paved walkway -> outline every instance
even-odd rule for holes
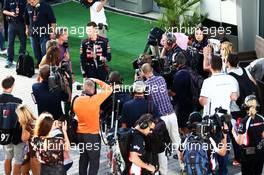
[[[28,78],[23,76],[16,75],[15,68],[15,67],[8,69],[4,68],[5,64],[5,60],[2,58],[0,58],[0,81],[7,76],[10,75],[14,76],[16,80],[14,89],[13,94],[23,100],[23,103],[28,105],[37,117],[37,109],[31,97],[31,95],[32,89],[31,91],[32,84],[36,82],[36,78],[37,74],[35,74],[32,78]],[[99,175],[104,175],[108,174],[109,170],[109,166],[108,165],[106,156],[107,148],[103,143],[101,154]],[[72,150],[71,152],[71,156],[74,162],[73,166],[68,172],[69,175],[79,175],[78,171],[79,155],[78,150]],[[178,161],[170,157],[169,160],[169,171],[168,175],[176,175],[179,170]],[[2,147],[0,145],[0,175],[4,174],[4,170],[3,161],[4,159]],[[230,167],[230,174],[235,174],[239,172],[239,170],[234,168]],[[79,93],[81,93],[76,90],[76,84],[75,82],[73,89],[73,95],[75,95]]]

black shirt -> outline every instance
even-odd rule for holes
[[[6,93],[4,93],[0,95],[0,111],[1,109],[0,125],[1,129],[3,128],[8,129],[13,128],[12,137],[13,135],[12,142],[13,144],[17,144],[22,142],[21,137],[22,133],[22,129],[18,121],[17,114],[16,116],[15,110],[18,105],[22,103],[22,100],[13,96],[13,95]],[[5,115],[7,116],[9,117],[5,117]]]
[[[26,6],[27,3],[26,0],[5,0],[5,1],[4,5],[3,10],[6,10],[10,12],[15,12],[16,14],[16,8],[18,5],[19,11],[18,16],[16,17],[7,16],[10,23],[11,22],[17,22],[24,23],[24,19]]]
[[[188,68],[183,67],[178,71],[177,72],[174,76],[173,82],[172,91],[176,93],[176,96],[173,97],[174,103],[176,106],[176,113],[178,117],[186,117],[186,112],[187,114],[193,111],[193,106],[191,84],[191,76],[187,69]],[[188,116],[187,117],[188,120]]]
[[[56,23],[56,19],[53,11],[50,5],[44,2],[40,2],[40,3],[39,7],[32,7],[32,6],[28,4],[26,8],[25,17],[25,22],[27,23],[25,24],[30,26],[30,34],[34,36],[47,35],[49,34],[49,28],[51,28],[51,24],[54,23]]]
[[[153,102],[150,102],[150,100],[147,100],[143,98],[137,98],[130,100],[123,104],[121,123],[125,123],[129,129],[130,128],[133,127],[135,123],[143,114],[150,113],[152,114],[154,118],[156,118],[160,117],[160,115],[158,109]]]
[[[262,135],[263,131],[264,133],[264,119],[262,115],[256,114],[255,118],[254,119],[248,116],[242,119],[238,129],[238,133],[241,134],[245,134],[247,130],[247,144],[244,144],[245,147],[255,147],[259,146],[260,143],[261,145]],[[247,127],[248,125],[248,129]]]
[[[139,156],[142,157],[144,155],[145,151],[145,136],[137,130],[133,130],[132,133],[130,142],[129,151],[132,152],[136,152],[141,155]]]
[[[0,103],[7,103],[11,102],[21,104],[22,102],[23,101],[19,98],[13,96],[13,95],[6,93],[4,93],[0,95]]]
[[[68,94],[67,94],[63,92],[50,92],[49,89],[48,82],[46,81],[42,81],[44,82],[32,84],[34,85],[32,87],[33,92],[37,105],[38,109],[38,113],[40,114],[43,112],[48,112],[52,114],[54,118],[55,119],[56,119],[60,118],[63,114],[61,104],[62,101],[66,101],[68,98]]]

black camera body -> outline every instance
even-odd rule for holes
[[[197,132],[203,139],[208,140],[209,138],[210,137],[223,132],[222,128],[223,128],[225,122],[228,126],[229,130],[231,129],[231,116],[227,114],[227,110],[225,110],[220,107],[221,108],[216,108],[215,113],[216,114],[204,116],[202,121],[199,125],[198,123],[197,126],[196,130]],[[222,113],[224,115],[219,115],[218,113]]]
[[[69,47],[69,43],[67,42],[63,42],[62,46],[66,49],[70,48]]]

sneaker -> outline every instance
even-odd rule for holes
[[[6,63],[5,68],[10,68],[14,65],[13,64],[12,62],[7,62],[7,65]]]
[[[235,166],[240,166],[240,164],[237,160],[233,160],[232,165]]]
[[[7,55],[7,49],[3,49],[5,50],[0,50],[0,54],[3,55]]]

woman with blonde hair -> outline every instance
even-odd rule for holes
[[[49,113],[45,112],[40,114],[39,118],[37,119],[33,137],[32,142],[33,148],[36,152],[37,157],[41,164],[41,175],[53,175],[55,171],[57,175],[66,175],[67,170],[71,167],[73,161],[64,164],[66,158],[69,159],[69,155],[70,143],[67,134],[67,121],[63,122],[53,119],[53,116]]]
[[[21,171],[22,175],[29,175],[29,171],[31,168],[33,175],[39,175],[40,173],[40,165],[37,159],[32,147],[29,143],[30,140],[33,136],[33,131],[36,119],[33,114],[30,110],[26,105],[21,105],[16,109],[16,113],[18,117],[18,120],[22,128],[22,133],[21,140],[26,143],[27,143],[27,146],[25,150],[29,150],[28,151],[24,158],[24,162],[22,164]]]
[[[232,42],[226,41],[222,43],[221,42],[220,49],[220,55],[223,63],[222,66],[222,72],[227,73],[227,59],[230,53],[234,52],[233,44],[231,43]],[[213,53],[212,49],[212,45],[211,47],[210,44],[204,48],[203,51],[204,58],[203,65],[203,69],[206,71],[210,72],[210,60]]]
[[[222,43],[220,49],[220,54],[223,61],[223,63],[225,63],[226,65],[227,59],[230,53],[234,52],[233,44],[230,42],[226,41]]]

